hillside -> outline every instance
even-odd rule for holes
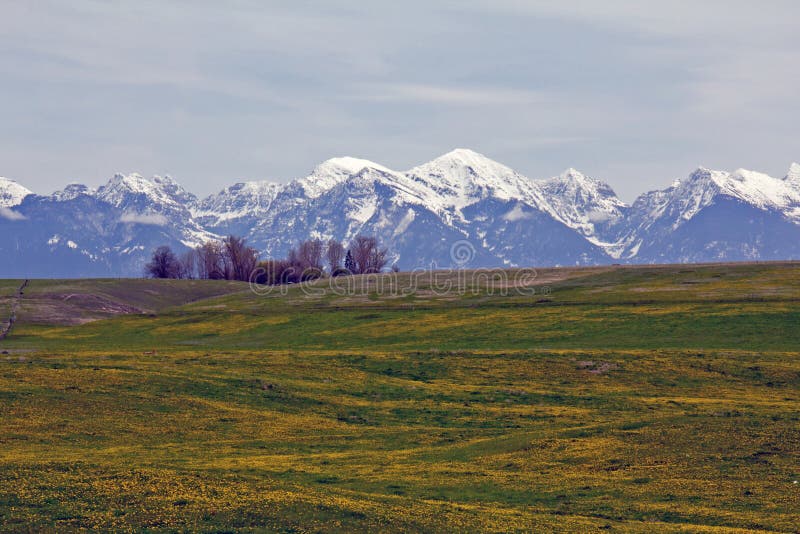
[[[4,426],[0,450],[0,530],[189,530],[502,532],[619,530],[629,532],[793,532],[800,503],[800,330],[800,263],[785,263],[583,267],[499,272],[491,284],[477,272],[350,278],[348,292],[318,282],[257,293],[242,285],[180,281],[32,281],[19,323],[0,347],[0,409]],[[72,293],[97,296],[132,311],[111,317],[90,300],[76,315],[93,321],[64,321],[70,299],[51,297]],[[0,283],[0,296],[13,292],[14,282]]]
[[[29,281],[18,312],[20,324],[75,325],[124,314],[152,314],[170,307],[184,305],[193,301],[248,290],[247,284],[238,282],[202,280],[105,279],[67,280],[46,280],[34,279]],[[0,310],[13,295],[20,281],[4,280],[0,282]]]

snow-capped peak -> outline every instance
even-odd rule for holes
[[[214,224],[218,224],[223,221],[249,216],[263,216],[267,212],[283,186],[279,184],[267,181],[251,181],[237,183],[224,189],[218,193],[209,196],[196,204],[191,213],[196,217],[208,217],[213,219]]]
[[[482,154],[470,149],[464,148],[456,148],[434,159],[431,163],[446,164],[450,164],[454,166],[463,167],[483,168],[490,167],[502,167],[506,169],[509,168],[493,160]]]
[[[789,183],[792,188],[800,191],[800,164],[795,162],[791,164],[788,172],[784,179],[785,182]]]
[[[689,179],[682,186],[677,188],[680,196],[688,200],[703,197],[703,201],[698,203],[696,207],[701,208],[711,202],[714,197],[719,194],[735,198],[761,209],[780,209],[784,208],[800,199],[800,191],[794,192],[784,180],[777,179],[766,174],[745,169],[738,169],[731,173],[700,168],[691,175]]]
[[[96,190],[80,183],[69,183],[63,190],[54,192],[50,197],[52,199],[56,201],[65,201],[72,200],[82,195],[92,196],[96,194]]]
[[[510,177],[517,179],[520,175],[508,167],[470,149],[457,148],[431,161],[411,170],[409,174],[418,175],[423,171],[441,178],[443,182],[458,186],[481,182],[487,185],[500,184]]]
[[[32,193],[31,191],[13,180],[2,177],[0,177],[0,207],[12,207],[21,203],[24,198]]]
[[[678,182],[667,190],[649,193],[640,197],[635,205],[636,211],[642,212],[644,227],[662,217],[667,217],[674,228],[691,219],[703,209],[713,204],[720,195],[734,198],[760,209],[786,212],[786,208],[800,201],[800,191],[794,192],[784,180],[777,179],[765,174],[744,169],[739,169],[731,173],[700,167],[685,180]]]
[[[484,198],[494,198],[502,200],[520,200],[530,205],[552,213],[552,209],[545,200],[539,186],[529,179],[510,168],[474,151],[467,149],[456,149],[429,162],[405,172],[408,177],[431,190],[436,196],[442,207],[453,208],[459,210]]]
[[[369,160],[352,157],[335,157],[327,160],[319,164],[312,173],[312,175],[335,174],[344,174],[351,175],[356,174],[364,168],[368,168],[380,170],[387,172],[393,172],[384,166]]]
[[[125,207],[129,204],[144,201],[157,205],[183,206],[196,200],[195,196],[188,192],[168,176],[161,177],[156,175],[151,178],[146,178],[137,173],[126,175],[118,173],[106,184],[97,190],[97,197],[102,200],[118,207]]]
[[[608,184],[587,176],[573,168],[569,168],[560,175],[541,182],[542,189],[547,200],[557,213],[561,220],[597,244],[601,244],[597,239],[599,227],[606,227],[618,221],[623,215],[623,210],[627,209],[627,205],[618,198],[613,190]]]
[[[388,173],[395,172],[377,163],[364,159],[349,157],[335,157],[327,160],[317,166],[309,176],[295,180],[295,184],[300,187],[308,198],[315,198],[351,177],[366,168],[374,169]]]
[[[588,176],[573,168],[568,168],[558,176],[545,181],[542,185],[556,190],[562,194],[573,194],[581,196],[596,197],[608,198],[612,204],[619,206],[625,206],[625,203],[618,199],[611,186],[604,182]]]
[[[569,167],[558,176],[565,179],[568,178],[581,181],[590,180],[593,180],[591,179],[573,167]]]
[[[739,198],[735,187],[728,187],[730,174],[724,171],[717,171],[701,166],[691,173],[686,180],[679,181],[671,188],[672,194],[669,199],[663,198],[665,203],[658,207],[658,211],[665,210],[670,211],[675,219],[676,226],[682,221],[691,219],[700,211],[713,203],[715,198],[721,193]],[[657,216],[661,213],[654,212],[650,216]]]
[[[738,169],[731,174],[728,184],[733,188],[741,199],[762,209],[773,208],[785,208],[800,199],[800,191],[793,191],[784,180],[774,178],[766,174],[742,169]]]

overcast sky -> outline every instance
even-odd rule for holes
[[[48,193],[73,180],[97,186],[115,173],[169,174],[196,194],[208,194],[236,181],[266,179],[283,182],[308,173],[318,162],[341,154],[364,157],[402,171],[457,147],[473,148],[535,179],[554,175],[571,166],[610,183],[626,201],[646,190],[661,188],[700,165],[731,170],[743,166],[783,177],[791,161],[800,160],[800,37],[800,1],[512,1],[259,1],[0,1],[0,175],[15,179],[37,192]]]

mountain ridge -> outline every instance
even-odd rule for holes
[[[84,257],[85,269],[71,257],[69,270],[53,269],[54,275],[109,274],[138,275],[151,247],[160,241],[181,250],[227,234],[243,235],[266,256],[280,256],[302,238],[350,240],[359,232],[377,235],[392,250],[392,260],[404,268],[453,266],[449,246],[456,241],[470,242],[473,266],[558,265],[622,262],[641,263],[772,258],[791,259],[798,253],[789,243],[800,237],[800,165],[792,163],[783,179],[744,169],[724,172],[701,167],[667,188],[643,193],[630,205],[620,200],[610,185],[571,168],[546,180],[535,180],[470,149],[456,149],[406,171],[396,171],[370,160],[348,157],[331,158],[317,165],[308,175],[283,184],[266,181],[240,182],[200,199],[169,177],[117,173],[105,184],[95,189],[73,183],[50,195],[37,195],[15,181],[0,178],[0,228],[6,236],[0,239],[0,274],[8,274],[26,260],[25,250],[40,260],[55,251]],[[93,217],[103,224],[87,224]]]

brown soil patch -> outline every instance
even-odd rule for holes
[[[19,313],[20,319],[28,323],[58,325],[77,325],[122,314],[143,313],[141,309],[99,295],[87,293],[72,293],[68,294],[52,293],[43,293],[29,296],[22,300]]]

